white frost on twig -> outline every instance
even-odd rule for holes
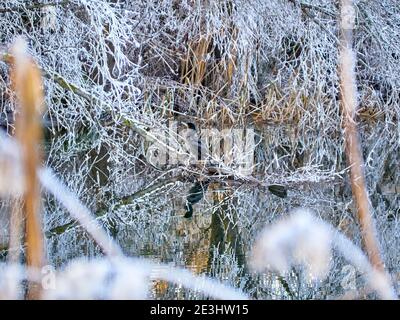
[[[75,195],[71,192],[58,180],[50,169],[44,168],[45,169],[40,169],[38,174],[42,185],[58,200],[62,203],[74,219],[78,221],[100,246],[101,246],[105,253],[111,256],[121,256],[122,253],[120,248],[107,234],[92,215],[88,208],[80,202]]]

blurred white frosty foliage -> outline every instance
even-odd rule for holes
[[[263,270],[266,266],[270,269],[285,273],[289,271],[292,265],[297,264],[303,264],[307,269],[309,277],[324,278],[329,270],[329,264],[331,257],[331,235],[327,230],[326,226],[323,222],[316,219],[307,211],[297,211],[288,218],[281,221],[269,227],[265,228],[260,238],[254,246],[252,264],[254,268],[259,271]]]
[[[0,263],[0,300],[12,300],[19,299],[22,297],[19,285],[24,278],[23,267],[19,265],[13,264],[8,265],[4,263]]]
[[[59,273],[55,280],[54,289],[43,290],[43,299],[144,299],[148,298],[149,286],[148,272],[144,264],[137,263],[121,260],[117,261],[105,260],[83,261],[85,260],[75,260],[68,265],[64,271]]]
[[[379,294],[382,299],[395,299],[396,295],[387,275],[373,268],[362,251],[347,238],[328,224],[317,218],[308,210],[304,209],[296,209],[289,217],[278,222],[271,226],[267,226],[264,230],[254,246],[252,254],[251,263],[252,267],[257,271],[261,271],[266,268],[282,273],[287,272],[292,266],[299,265],[304,265],[308,272],[308,276],[318,279],[322,279],[326,277],[332,258],[332,249],[334,248],[339,251],[342,255],[360,271],[367,280],[367,284]]]
[[[23,183],[19,149],[17,145],[10,140],[6,138],[4,134],[0,132],[0,196],[5,198],[14,195],[21,195],[24,188]]]
[[[196,291],[212,298],[221,299],[241,300],[248,299],[246,295],[239,291],[207,277],[195,275],[186,270],[152,263],[148,261],[128,258],[115,258],[111,259],[95,259],[91,261],[84,259],[77,259],[70,262],[64,269],[53,274],[46,272],[45,277],[41,271],[25,270],[21,266],[0,264],[0,299],[22,299],[20,283],[24,278],[41,283],[43,288],[41,299],[146,299],[151,298],[150,291],[152,280],[163,280]]]

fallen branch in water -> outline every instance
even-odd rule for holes
[[[43,186],[67,209],[72,217],[88,232],[107,255],[112,256],[121,256],[122,252],[120,248],[107,234],[92,215],[88,208],[81,203],[72,192],[69,191],[55,176],[50,169],[45,168],[39,171],[39,178]]]
[[[174,176],[176,177],[169,178],[161,182],[135,192],[132,194],[123,197],[115,201],[112,207],[115,211],[116,210],[121,207],[129,205],[133,203],[137,200],[145,197],[150,195],[154,192],[171,184],[173,184],[182,179],[182,176]],[[49,230],[45,233],[48,238],[54,235],[58,235],[68,231],[75,227],[80,226],[76,221],[72,221],[67,223],[53,228]],[[96,219],[105,216],[109,211],[108,207],[107,209],[101,209],[95,213]]]

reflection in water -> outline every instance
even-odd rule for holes
[[[109,233],[122,247],[126,255],[134,257],[144,257],[176,266],[188,268],[197,274],[207,274],[245,291],[256,299],[325,299],[339,296],[347,292],[342,285],[346,263],[339,257],[334,256],[330,276],[322,282],[309,281],[300,267],[295,267],[287,274],[281,275],[270,272],[259,275],[254,274],[248,269],[247,255],[261,229],[266,225],[284,216],[292,209],[299,206],[309,207],[318,215],[342,231],[356,243],[360,244],[359,232],[353,216],[351,191],[345,179],[324,179],[332,176],[330,167],[337,166],[337,172],[341,168],[340,153],[336,145],[324,146],[325,156],[320,154],[317,139],[315,150],[298,151],[292,134],[282,134],[283,128],[276,128],[264,136],[256,151],[256,163],[260,164],[253,176],[271,179],[271,184],[285,185],[284,197],[275,196],[265,188],[245,182],[214,180],[204,189],[204,195],[193,207],[193,216],[189,219],[184,219],[187,198],[195,181],[182,179],[181,175],[149,170],[140,166],[141,160],[135,164],[135,171],[120,172],[117,176],[103,177],[100,172],[106,172],[110,161],[101,148],[88,159],[79,154],[70,167],[60,167],[59,171],[64,172],[64,180],[95,213]],[[392,146],[379,145],[388,152],[370,152],[369,164],[366,168],[371,197],[388,269],[393,274],[400,273],[396,248],[400,247],[400,238],[392,236],[399,233],[399,200],[398,185],[399,181],[398,160]],[[100,250],[80,227],[75,224],[58,203],[46,196],[45,215],[48,257],[50,262],[57,267],[64,265],[67,261],[80,256],[93,257],[101,254]],[[199,294],[162,281],[154,282],[152,294],[155,299],[197,299],[203,297]],[[308,163],[315,158],[325,165],[315,168],[315,174],[298,167],[298,163]],[[278,148],[275,144],[282,136],[287,137],[287,149]],[[362,278],[356,273],[356,283],[358,287],[363,287]],[[4,219],[7,209],[4,204],[0,212],[0,219]],[[6,258],[5,250],[0,243],[2,259]],[[298,139],[312,139],[305,135],[298,135]],[[56,168],[57,157],[52,164]],[[375,136],[371,133],[370,140]]]
[[[193,205],[199,202],[204,197],[204,193],[206,192],[208,187],[209,181],[202,182],[196,181],[196,183],[192,186],[188,192],[188,194],[185,202],[185,206],[186,212],[184,216],[185,218],[189,218],[192,217],[193,213]]]

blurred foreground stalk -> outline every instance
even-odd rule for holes
[[[365,178],[363,170],[364,165],[355,116],[357,109],[357,90],[355,72],[355,55],[352,48],[353,36],[353,30],[355,27],[355,8],[352,0],[341,0],[341,24],[340,51],[339,64],[340,82],[341,104],[343,119],[347,161],[350,167],[350,177],[353,196],[356,205],[357,213],[364,245],[371,263],[379,271],[384,272],[384,265],[382,261],[377,237],[371,211],[369,198],[366,187]]]
[[[42,140],[41,117],[43,110],[43,96],[41,76],[37,66],[26,54],[26,44],[22,39],[18,39],[15,43],[12,49],[14,60],[11,77],[12,77],[13,86],[17,96],[19,105],[19,111],[16,118],[16,138],[19,143],[21,149],[24,191],[22,197],[24,205],[26,247],[26,252],[27,266],[35,268],[41,268],[44,263],[44,248],[40,214],[41,206],[40,188],[37,175],[37,169],[40,165],[41,159],[40,145]],[[40,296],[40,290],[37,284],[29,283],[28,296],[29,299],[38,299]]]

